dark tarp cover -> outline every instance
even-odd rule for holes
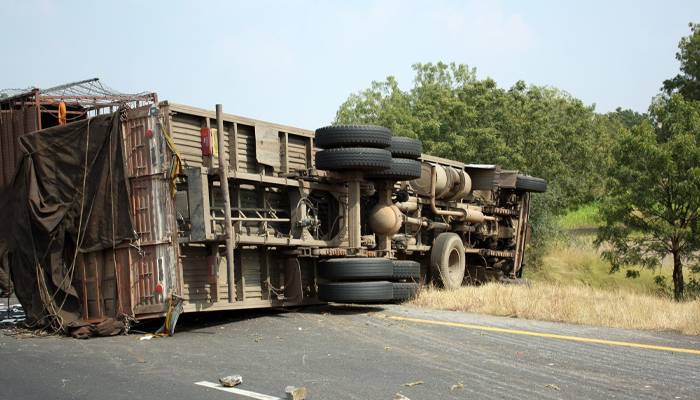
[[[135,236],[129,212],[129,197],[121,142],[119,112],[27,134],[20,137],[21,160],[14,180],[0,195],[0,289],[7,291],[12,286],[26,313],[28,323],[60,329],[80,325],[82,308],[79,293],[73,285],[77,276],[77,252],[87,252],[109,248]],[[9,276],[12,282],[2,282],[3,276]]]

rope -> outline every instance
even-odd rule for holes
[[[173,155],[171,159],[171,164],[169,173],[170,179],[170,184],[171,196],[174,197],[177,189],[176,186],[176,180],[177,176],[181,174],[182,170],[182,162],[181,157],[177,149],[172,137],[166,128],[161,115],[158,120],[158,124],[166,139],[166,143]]]

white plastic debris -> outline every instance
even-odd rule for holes
[[[147,334],[139,338],[140,341],[146,340],[150,340],[155,336],[152,334]]]

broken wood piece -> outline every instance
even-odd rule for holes
[[[287,393],[287,400],[305,400],[306,398],[307,392],[305,387],[286,386],[285,391],[286,395]]]

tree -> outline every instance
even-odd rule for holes
[[[613,271],[629,264],[652,268],[659,267],[664,257],[670,255],[673,260],[674,299],[681,300],[684,296],[683,265],[697,263],[697,252],[700,247],[700,101],[686,100],[678,93],[669,97],[663,96],[657,97],[650,108],[650,119],[631,129],[622,128],[619,139],[612,149],[613,164],[609,170],[609,195],[603,202],[601,208],[604,225],[599,231],[597,241],[604,246],[603,256],[611,262]]]
[[[388,77],[385,81],[373,82],[370,88],[351,95],[338,109],[335,123],[372,123],[389,127],[396,135],[420,138],[427,153],[471,163],[491,163],[543,177],[549,181],[549,196],[558,196],[545,202],[561,210],[596,199],[603,194],[603,173],[610,162],[609,151],[612,141],[611,132],[616,132],[622,123],[596,114],[592,106],[588,106],[564,92],[550,87],[531,86],[519,80],[509,89],[499,88],[491,78],[478,79],[474,69],[462,64],[437,63],[414,64],[415,75],[413,88],[404,92],[393,77]]]
[[[664,81],[662,89],[669,95],[675,92],[681,94],[685,99],[700,100],[700,24],[690,23],[691,34],[681,39],[678,46],[679,50],[676,54],[676,58],[681,64],[681,73],[671,79]]]
[[[647,119],[649,117],[647,115],[630,109],[623,109],[619,106],[615,111],[604,114],[604,116],[620,124],[628,129],[632,129]]]

